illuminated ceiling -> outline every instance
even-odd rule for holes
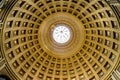
[[[21,80],[33,80],[31,79],[38,80],[98,80],[98,79],[102,80],[107,79],[114,68],[117,63],[118,65],[120,51],[119,44],[120,44],[119,35],[120,30],[119,29],[119,24],[115,14],[107,3],[103,0],[18,0],[12,8],[9,13],[5,20],[4,25],[2,32],[2,47],[5,58],[7,62],[7,65],[12,72]]]

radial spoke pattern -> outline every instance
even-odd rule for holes
[[[65,25],[59,25],[61,24],[57,25],[53,31],[53,39],[58,43],[65,43],[69,41],[71,34],[69,28]]]
[[[118,62],[120,51],[120,27],[117,20],[115,15],[112,10],[107,3],[103,0],[18,0],[6,18],[3,30],[2,29],[3,35],[2,39],[4,54],[7,62],[10,68],[16,75],[19,79],[24,80],[102,80],[107,79],[115,66]],[[51,16],[58,15],[58,20],[62,19],[59,14],[66,14],[68,22],[69,24],[73,24],[72,27],[63,25],[56,25],[53,29],[50,24],[50,30],[44,32],[49,26],[50,22],[43,24],[49,19],[53,20],[57,22],[57,19]],[[69,54],[63,55],[62,57],[54,52],[56,49],[61,51],[64,53],[66,53],[70,51],[75,50]],[[41,37],[49,40],[45,43],[51,43],[49,44],[41,45],[44,41]],[[66,42],[70,42],[66,45],[58,46],[61,44],[68,43]],[[70,21],[71,16],[74,18],[73,21]],[[41,36],[41,30],[45,34]],[[76,23],[74,26],[74,20]],[[63,18],[65,16],[61,15]],[[51,35],[53,39],[52,42]],[[59,43],[57,45],[55,42]],[[71,48],[68,50],[69,46]],[[52,47],[48,47],[52,45]],[[76,46],[81,45],[78,47]]]

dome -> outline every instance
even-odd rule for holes
[[[7,14],[2,13],[2,8],[1,13],[3,17],[0,15],[3,23],[1,24],[0,33],[2,35],[0,39],[2,57],[4,61],[5,67],[10,76],[14,77],[13,80],[107,80],[110,78],[120,61],[119,56],[120,58],[120,23],[118,17],[113,9],[107,0],[15,0],[13,1],[9,0],[5,4],[9,3],[10,7],[9,6],[5,7],[3,5],[3,11]],[[9,8],[5,10],[5,12],[4,8]]]

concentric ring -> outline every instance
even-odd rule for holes
[[[9,71],[13,72],[17,77],[17,79],[24,80],[104,80],[108,78],[113,70],[116,66],[115,65],[119,63],[120,49],[119,47],[120,43],[120,36],[119,23],[114,13],[109,5],[103,0],[18,0],[7,16],[4,23],[4,27],[2,31],[2,46],[3,52],[5,56],[6,64],[9,68]],[[68,25],[71,31],[71,37],[69,41],[63,44],[56,43],[51,36],[52,36],[52,31],[56,24],[62,24],[60,23]]]
[[[84,28],[81,22],[81,25],[79,21],[76,17],[75,17],[71,15],[66,13],[66,14],[61,13],[57,13],[57,14],[52,15],[46,18],[44,22],[41,25],[41,27],[39,31],[39,35],[42,37],[39,37],[39,40],[43,42],[39,43],[43,46],[43,49],[49,51],[50,53],[57,54],[57,55],[60,54],[59,56],[61,56],[66,57],[71,55],[79,50],[79,49],[82,45],[82,43],[84,43],[85,36],[81,34],[85,33],[84,32],[83,28],[84,30]],[[51,37],[51,33],[55,26],[55,25],[60,24],[62,23],[68,25],[70,29],[72,34],[71,33],[71,37],[68,43],[62,44],[56,43]],[[81,42],[78,41],[80,40]],[[71,22],[72,20],[72,24]],[[74,47],[76,48],[73,48]]]

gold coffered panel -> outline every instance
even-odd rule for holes
[[[2,30],[2,46],[4,54],[6,60],[10,70],[21,80],[107,80],[113,70],[119,62],[120,42],[120,35],[119,24],[117,19],[114,13],[111,8],[106,2],[105,0],[18,0],[14,6],[9,13],[4,22],[4,27]],[[60,43],[54,40],[53,32],[57,25],[65,25],[62,27],[68,29],[68,33],[64,32],[65,35],[62,34],[64,30],[60,32],[58,36],[63,36],[67,35],[71,37],[66,42]]]

